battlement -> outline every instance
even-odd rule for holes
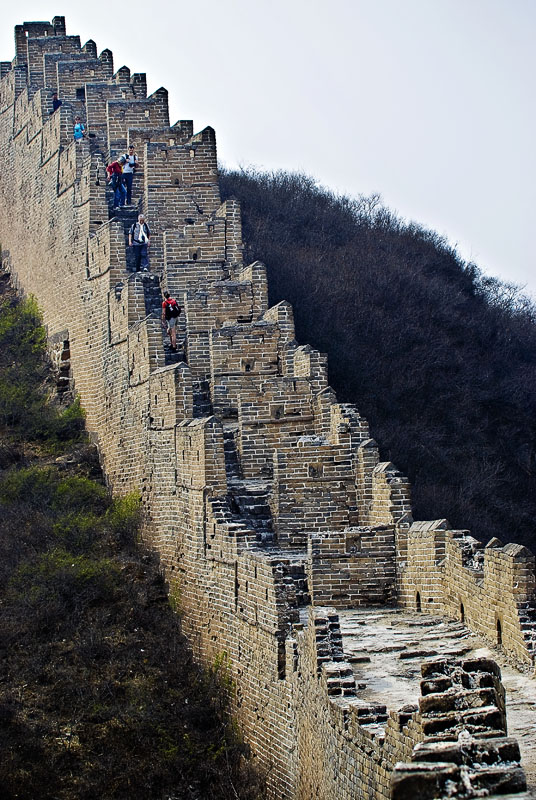
[[[269,308],[266,266],[259,261],[244,265],[240,207],[235,200],[220,201],[215,131],[209,126],[196,134],[190,119],[170,125],[167,91],[162,87],[148,97],[146,76],[123,66],[114,72],[112,52],[67,34],[64,18],[16,26],[16,58],[0,64],[0,233],[3,261],[19,287],[37,296],[53,348],[69,357],[70,375],[85,410],[88,428],[97,443],[108,482],[116,494],[139,492],[145,510],[145,540],[156,549],[172,592],[180,587],[183,622],[199,658],[208,662],[225,650],[236,687],[235,710],[246,737],[267,776],[269,798],[408,798],[417,784],[443,798],[462,778],[460,758],[471,786],[494,793],[501,785],[520,798],[525,786],[516,743],[505,738],[504,693],[496,665],[465,658],[471,649],[451,643],[474,630],[511,657],[532,666],[536,647],[536,587],[533,556],[525,548],[492,540],[485,548],[465,531],[452,531],[447,521],[413,521],[409,484],[392,463],[382,460],[366,420],[349,404],[340,403],[328,383],[327,355],[296,341],[292,306],[284,301]],[[125,151],[133,143],[140,162],[133,179],[133,207],[118,212],[105,178],[105,164]],[[139,211],[146,214],[151,230],[149,273],[133,273],[127,234]],[[177,350],[172,350],[161,321],[163,288],[184,306],[177,327]],[[87,136],[77,143],[72,139],[75,114],[84,120]],[[471,738],[470,758],[457,740],[465,730]],[[57,91],[63,105],[53,113],[52,92]],[[522,755],[536,755],[522,738]],[[417,672],[425,670],[421,698]],[[475,652],[484,643],[470,639]]]
[[[61,16],[57,16],[53,18],[52,23],[46,22],[25,22],[21,25],[15,26],[15,53],[14,66],[21,66],[29,63],[29,56],[30,46],[33,40],[37,38],[66,37],[66,32],[65,17]]]
[[[403,547],[404,559],[400,571],[400,599],[409,607],[455,617],[487,636],[520,660],[533,663],[535,643],[533,626],[535,586],[535,557],[528,549],[519,545],[509,544],[503,547],[497,539],[492,539],[485,548],[465,531],[451,531],[446,519],[427,523],[415,523],[399,536],[405,540]]]

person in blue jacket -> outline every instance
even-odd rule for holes
[[[85,136],[85,125],[81,121],[80,116],[75,116],[75,122],[73,132],[75,142],[76,141],[81,141]]]

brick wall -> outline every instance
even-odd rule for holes
[[[295,341],[292,307],[284,301],[269,309],[265,265],[243,264],[240,213],[237,201],[220,202],[215,135],[211,127],[195,135],[190,120],[170,125],[165,88],[146,98],[146,77],[123,68],[114,74],[112,53],[67,35],[63,17],[48,23],[25,23],[15,29],[15,61],[2,63],[0,87],[0,237],[3,261],[22,290],[37,295],[58,363],[69,353],[68,380],[80,397],[110,485],[115,493],[138,492],[146,512],[145,538],[157,549],[172,593],[178,597],[194,651],[206,663],[226,663],[236,686],[235,712],[267,780],[270,798],[389,798],[393,765],[414,759],[414,747],[426,737],[420,714],[363,702],[341,648],[337,608],[396,602],[426,610],[458,616],[463,603],[465,621],[496,641],[500,624],[501,646],[520,659],[532,660],[534,561],[526,549],[492,543],[483,552],[466,534],[449,531],[447,524],[412,524],[408,482],[391,463],[381,461],[366,422],[352,406],[339,403],[328,385],[327,356]],[[134,200],[147,215],[152,230],[150,274],[130,274],[124,236],[137,211],[112,217],[110,193],[104,182],[104,163],[131,143],[135,143],[141,163],[134,182]],[[162,288],[177,296],[185,309],[179,323],[180,355],[171,353],[159,320]],[[81,144],[71,141],[74,113],[83,114],[90,135]],[[51,116],[49,90],[56,88],[65,104]]]

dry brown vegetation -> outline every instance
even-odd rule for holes
[[[294,308],[298,340],[328,353],[330,382],[342,400],[354,402],[369,421],[383,458],[393,461],[412,481],[415,516],[419,519],[447,518],[457,528],[470,528],[475,536],[487,542],[493,536],[535,547],[536,491],[536,309],[520,290],[483,275],[475,265],[464,263],[439,235],[403,221],[383,207],[377,197],[352,200],[335,196],[301,174],[246,172],[224,172],[221,182],[223,197],[235,196],[241,201],[247,261],[259,259],[267,264],[271,303],[289,299]]]

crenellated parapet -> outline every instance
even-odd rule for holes
[[[532,665],[536,640],[534,558],[526,549],[492,540],[485,549],[465,531],[452,531],[446,521],[413,522],[408,481],[381,453],[357,408],[339,401],[328,383],[327,355],[296,341],[292,306],[284,301],[269,307],[266,266],[259,261],[245,265],[239,203],[220,200],[215,132],[210,126],[197,134],[190,119],[170,124],[167,91],[162,87],[148,97],[146,76],[123,66],[114,71],[112,52],[67,34],[64,18],[16,26],[16,59],[0,64],[0,237],[3,261],[19,287],[38,296],[56,360],[69,360],[68,382],[79,394],[110,485],[116,494],[139,493],[145,510],[145,539],[157,550],[171,592],[180,600],[184,625],[197,655],[207,663],[225,654],[236,687],[235,712],[268,780],[267,796],[298,800],[365,797],[386,800],[432,774],[435,788],[462,777],[456,737],[466,729],[474,740],[468,776],[478,790],[500,785],[484,769],[482,783],[473,777],[488,756],[512,793],[523,791],[515,745],[505,739],[503,694],[497,667],[448,662],[426,677],[421,700],[410,703],[377,688],[361,667],[374,662],[379,648],[368,640],[390,613],[384,661],[402,649],[407,660],[393,671],[415,681],[414,659],[426,657],[427,626],[433,613],[463,622],[519,660]],[[139,158],[131,210],[117,212],[105,180],[105,164],[123,153],[133,143]],[[150,273],[133,273],[127,232],[141,210],[151,226]],[[160,322],[164,288],[183,306],[174,352]],[[397,645],[402,620],[422,649]],[[73,142],[73,116],[83,118],[88,137]],[[51,92],[57,91],[64,104],[52,114]],[[483,754],[490,734],[496,742]],[[449,767],[431,758],[437,752]]]
[[[403,535],[406,540],[404,548],[405,557],[399,568],[400,600],[408,607],[442,613],[461,620],[521,661],[533,663],[536,646],[534,623],[536,619],[535,594],[535,557],[527,548],[514,544],[503,545],[498,539],[491,539],[486,548],[466,531],[452,531],[446,519],[426,523],[414,522]]]

